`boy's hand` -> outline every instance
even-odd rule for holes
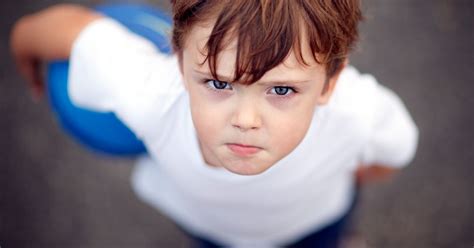
[[[355,176],[357,185],[361,186],[368,183],[377,182],[387,181],[391,179],[393,176],[398,170],[398,169],[386,166],[380,165],[372,165],[368,166],[364,165],[362,165],[358,167],[358,168],[355,172]]]
[[[86,8],[80,6],[69,4],[61,4],[46,9],[31,15],[25,16],[18,20],[13,27],[10,38],[10,48],[20,73],[26,78],[33,93],[33,97],[37,100],[43,95],[44,89],[44,80],[41,74],[43,63],[48,61],[68,58],[74,41],[82,29],[91,22],[101,17],[101,15]]]

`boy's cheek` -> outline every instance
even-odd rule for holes
[[[224,121],[222,116],[224,115],[223,111],[218,107],[213,108],[207,103],[192,101],[191,99],[191,108],[192,118],[195,126],[198,132],[202,133],[210,132],[214,133],[218,130],[224,129]],[[216,113],[221,113],[220,115],[216,115]]]

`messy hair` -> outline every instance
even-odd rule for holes
[[[185,45],[186,36],[196,24],[211,19],[215,19],[214,27],[204,48],[206,57],[212,76],[218,80],[217,63],[219,54],[228,44],[230,40],[237,39],[234,81],[248,84],[258,81],[264,74],[284,61],[293,50],[300,65],[310,65],[304,58],[302,50],[302,43],[305,38],[313,57],[316,62],[325,66],[327,79],[335,75],[348,55],[358,37],[358,23],[362,19],[359,0],[171,0],[173,7],[173,14],[174,24],[172,38],[173,50],[180,55]]]

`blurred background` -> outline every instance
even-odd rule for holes
[[[361,26],[361,41],[350,61],[363,72],[372,73],[382,83],[397,92],[405,102],[420,130],[419,148],[415,161],[390,182],[364,186],[351,230],[370,247],[474,247],[474,75],[474,36],[474,0],[400,0],[396,1],[364,0],[363,7],[367,19]],[[24,82],[16,72],[8,47],[9,32],[14,21],[21,16],[63,1],[47,0],[2,0],[0,4],[0,154],[0,244],[1,248],[20,247],[182,247],[188,244],[187,239],[170,220],[138,200],[129,186],[129,178],[134,160],[106,157],[90,152],[70,139],[57,124],[46,99],[36,104],[32,100]],[[164,1],[134,1],[142,3],[150,3],[169,10],[169,2]],[[71,1],[91,6],[105,1]]]

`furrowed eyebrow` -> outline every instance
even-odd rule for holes
[[[210,79],[213,78],[214,78],[211,73],[207,72],[203,72],[196,70],[194,70],[194,72],[201,75],[202,76],[204,76]],[[231,82],[234,80],[230,77],[225,76],[217,74],[218,77],[220,81]]]
[[[280,80],[276,81],[260,81],[256,82],[256,84],[261,85],[280,85],[297,84],[308,83],[312,81],[310,80]],[[207,72],[203,72],[196,70],[194,70],[194,72],[201,75],[211,79],[212,78],[214,78],[211,73]],[[218,77],[220,81],[231,82],[232,82],[233,79],[230,77],[217,74]]]

